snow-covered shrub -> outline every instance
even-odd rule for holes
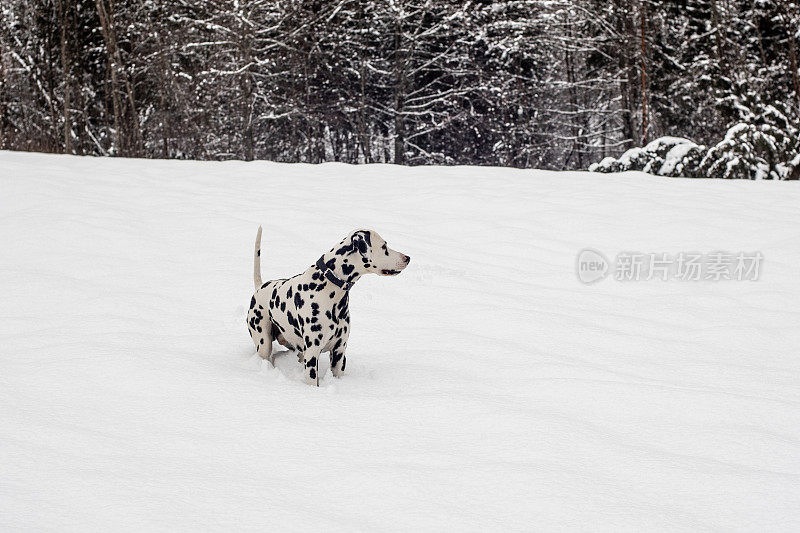
[[[662,137],[651,142],[644,147],[628,149],[619,159],[608,157],[588,168],[591,172],[619,172],[629,170],[638,170],[657,175],[677,177],[698,177],[736,179],[800,179],[800,125],[786,117],[794,116],[787,111],[783,111],[775,105],[765,104],[751,92],[741,97],[731,97],[727,103],[739,113],[738,122],[728,129],[724,139],[709,149],[685,139],[676,137]]]
[[[664,176],[674,176],[695,177],[698,165],[705,155],[705,147],[698,145],[687,139],[676,137],[661,137],[649,143],[644,147],[628,149],[619,159],[608,157],[589,167],[590,171],[607,173],[636,170]]]
[[[663,176],[678,177],[699,177],[698,172],[699,166],[705,155],[707,150],[705,146],[695,144],[691,142],[674,145],[666,155],[663,162],[656,174]],[[645,169],[646,172],[650,171]]]
[[[622,171],[621,165],[617,159],[613,157],[606,157],[598,163],[594,163],[589,166],[588,170],[592,172],[613,173]]]
[[[796,126],[792,124],[784,113],[772,105],[756,105],[756,110],[742,104],[738,107],[742,121],[730,128],[722,141],[710,149],[700,165],[700,172],[708,177],[731,179],[787,179],[797,174],[796,170],[798,166],[795,161],[800,153],[800,132]]]

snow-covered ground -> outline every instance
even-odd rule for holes
[[[5,530],[632,530],[798,531],[800,524],[800,190],[796,183],[705,181],[659,178],[636,173],[608,175],[498,169],[148,161],[0,153],[0,529]],[[244,320],[252,290],[252,247],[258,224],[264,225],[264,279],[298,273],[355,227],[370,227],[413,260],[398,278],[366,277],[351,292],[352,331],[345,378],[324,377],[320,388],[305,386],[294,355],[279,356],[275,370],[256,356]],[[695,282],[659,281],[579,283],[575,273],[576,254],[588,246],[612,257],[619,252],[760,251],[764,257],[760,281]]]

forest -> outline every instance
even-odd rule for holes
[[[304,162],[489,165],[548,169],[639,170],[680,176],[790,179],[800,173],[800,81],[799,77],[800,3],[787,0],[544,0],[540,1],[340,0],[333,1],[203,0],[0,0],[0,149],[127,157]]]

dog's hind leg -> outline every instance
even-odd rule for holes
[[[258,340],[256,347],[257,352],[261,358],[269,361],[274,367],[274,353],[272,347],[272,339],[270,329],[269,327],[263,329],[262,333],[257,334]]]
[[[254,343],[259,356],[270,361],[274,365],[274,361],[272,349],[272,339],[271,322],[269,317],[269,313],[260,306],[256,307],[255,298],[251,302],[251,307],[248,313],[248,328],[252,339]]]

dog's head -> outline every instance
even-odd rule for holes
[[[379,236],[375,231],[362,229],[351,232],[333,251],[341,266],[343,272],[348,279],[354,278],[361,274],[373,273],[390,276],[399,274],[410,263],[410,257],[397,251],[388,248],[386,241]]]

